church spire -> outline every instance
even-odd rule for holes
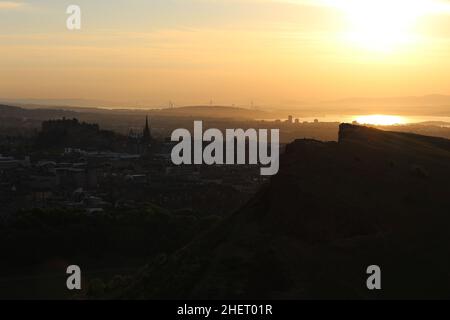
[[[148,116],[146,116],[146,122],[145,127],[143,131],[143,141],[145,144],[149,144],[151,141],[151,133],[149,123]]]

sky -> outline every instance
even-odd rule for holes
[[[0,1],[0,98],[71,99],[96,99],[132,105],[161,106],[172,101],[175,105],[204,104],[250,105],[251,101],[257,105],[280,106],[351,97],[413,96],[431,94],[450,94],[450,2],[442,0],[110,0],[57,0]],[[71,31],[66,28],[66,8],[72,4],[80,5],[82,15],[82,30]]]

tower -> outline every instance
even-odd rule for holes
[[[152,145],[152,140],[151,131],[149,123],[148,116],[147,115],[145,126],[143,130],[141,142],[141,154],[147,156],[151,153]]]
[[[146,121],[145,126],[143,132],[142,138],[142,142],[144,146],[148,146],[151,142],[152,138],[151,136],[151,132],[148,119],[148,116],[146,116]]]

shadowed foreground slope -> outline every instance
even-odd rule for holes
[[[450,298],[450,140],[408,134],[388,132],[345,124],[340,126],[339,143],[326,143],[310,140],[298,140],[288,146],[281,160],[280,172],[250,203],[176,254],[168,257],[162,256],[142,269],[130,285],[113,292],[115,297],[130,298],[277,298],[298,299],[323,298]],[[372,292],[366,289],[366,267],[373,264],[380,265],[382,272],[382,291]]]

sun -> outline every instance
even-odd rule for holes
[[[345,35],[346,40],[355,45],[374,51],[389,52],[403,45],[412,43],[416,41],[417,36],[415,28],[420,18],[427,14],[439,12],[447,6],[438,0],[350,0],[334,1],[330,0],[329,2],[342,11],[346,17],[348,22],[348,29]]]
[[[360,124],[379,125],[385,126],[390,125],[402,124],[406,123],[404,118],[399,116],[383,115],[366,115],[368,116],[363,116],[357,117],[355,121]]]

